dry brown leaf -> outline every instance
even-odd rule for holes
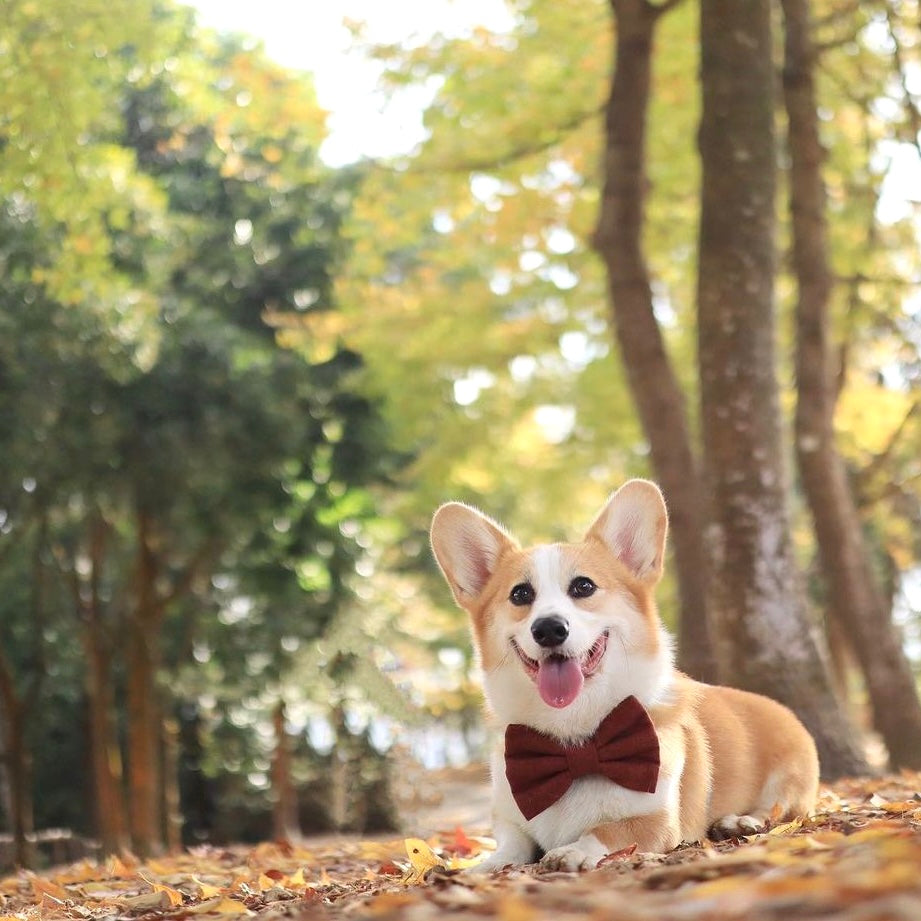
[[[381,861],[389,860],[403,852],[403,842],[380,842],[369,841],[358,844],[358,855],[366,860]]]
[[[171,907],[176,907],[183,904],[184,900],[183,894],[177,890],[169,886],[148,878],[143,873],[138,872],[137,876],[153,888],[154,892],[162,892],[168,897]]]
[[[122,878],[130,878],[134,876],[136,865],[130,860],[126,863],[117,856],[111,856],[106,865],[106,873],[109,877]]]
[[[400,911],[410,906],[416,902],[415,895],[405,892],[385,892],[373,898],[365,908],[365,914],[376,915],[389,914],[395,911]]]
[[[255,914],[241,902],[223,895],[222,897],[214,898],[187,909],[190,913],[201,914],[238,915],[244,914],[247,915]]]
[[[206,883],[192,875],[191,880],[199,888],[199,898],[203,900],[210,899],[222,895],[222,888]]]
[[[51,880],[39,877],[34,874],[28,873],[27,877],[32,888],[37,902],[42,902],[45,896],[49,896],[56,901],[63,904],[71,898],[71,894],[66,890]]]
[[[124,906],[135,912],[162,911],[173,907],[171,900],[168,894],[162,890],[158,891],[149,892],[123,898],[121,902]]]
[[[773,827],[768,831],[768,835],[777,836],[788,835],[798,830],[802,827],[802,819],[797,819],[792,821],[780,824]]]
[[[503,896],[500,900],[497,907],[497,917],[505,921],[532,921],[535,917],[535,909],[533,905],[515,894]]]

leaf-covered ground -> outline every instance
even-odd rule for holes
[[[843,782],[823,791],[818,813],[802,823],[788,823],[751,838],[683,847],[668,855],[621,853],[597,870],[583,874],[543,873],[536,867],[508,870],[494,876],[471,874],[462,869],[488,850],[492,842],[456,828],[423,840],[347,841],[299,845],[268,843],[251,848],[200,848],[179,856],[139,863],[126,857],[98,865],[86,862],[35,875],[23,873],[0,880],[0,921],[177,921],[198,916],[209,919],[254,917],[255,921],[363,917],[411,921],[438,918],[515,921],[587,919],[614,921],[720,921],[724,919],[844,919],[848,921],[918,921],[921,917],[921,773],[881,779]]]

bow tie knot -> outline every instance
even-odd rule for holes
[[[563,745],[527,726],[512,724],[507,727],[505,738],[506,774],[514,797],[525,818],[530,820],[562,797],[576,779],[587,776],[599,775],[631,790],[652,793],[656,788],[660,763],[658,737],[647,712],[635,697],[630,696],[613,709],[601,723],[593,736],[580,745]]]

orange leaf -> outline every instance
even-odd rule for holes
[[[125,863],[117,856],[112,856],[106,864],[106,872],[110,877],[121,878],[131,878],[134,874],[134,870],[130,865]]]
[[[608,853],[599,863],[598,866],[601,866],[619,861],[631,856],[638,850],[638,843],[633,844],[613,852]]]
[[[58,902],[64,902],[72,897],[65,889],[49,880],[46,880],[29,873],[28,878],[31,885],[37,902],[41,902],[44,896],[49,896]]]
[[[142,873],[138,872],[138,877],[151,886],[154,892],[161,892],[166,894],[172,907],[176,907],[182,904],[184,900],[183,894],[175,889],[147,878]]]
[[[474,844],[467,836],[461,827],[457,826],[454,832],[454,840],[452,849],[458,854],[465,856],[472,854],[474,850]]]

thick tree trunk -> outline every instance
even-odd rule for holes
[[[297,840],[300,836],[297,796],[292,775],[292,762],[290,738],[286,728],[286,714],[284,701],[279,700],[273,712],[273,721],[275,740],[275,750],[271,768],[273,803],[273,836],[276,841],[289,840]]]
[[[131,834],[133,847],[141,857],[163,851],[163,817],[160,776],[161,752],[161,716],[156,686],[157,656],[162,609],[156,594],[156,561],[151,546],[150,522],[145,512],[138,511],[138,550],[135,604],[128,626],[127,647],[127,708],[128,772]]]
[[[708,629],[706,594],[706,558],[701,540],[704,512],[698,463],[692,450],[683,393],[672,368],[654,311],[650,278],[642,246],[645,188],[646,126],[649,101],[654,28],[661,13],[675,3],[654,6],[645,0],[610,0],[616,24],[615,62],[610,97],[607,105],[603,196],[593,243],[607,270],[611,318],[632,394],[649,443],[653,470],[667,497],[680,603],[678,662],[685,671],[704,681],[716,680],[716,666]]]
[[[817,741],[824,776],[831,777],[867,770],[855,735],[834,694],[816,630],[809,623],[793,553],[787,499],[775,363],[773,286],[775,265],[774,238],[775,159],[771,0],[701,0],[701,28],[703,108],[699,142],[702,161],[702,198],[698,291],[701,406],[709,514],[710,588],[713,622],[719,625],[717,648],[721,670],[728,682],[779,699],[796,711]]]
[[[921,768],[921,708],[914,676],[885,598],[875,576],[843,460],[836,446],[834,427],[836,395],[834,358],[829,333],[829,304],[833,279],[828,260],[824,186],[821,173],[822,154],[813,77],[813,58],[809,0],[782,0],[785,28],[784,96],[789,126],[790,186],[794,262],[798,284],[796,362],[797,387],[796,428],[796,454],[806,496],[812,513],[823,572],[831,603],[830,615],[843,625],[864,675],[875,727],[885,741],[893,767]]]

